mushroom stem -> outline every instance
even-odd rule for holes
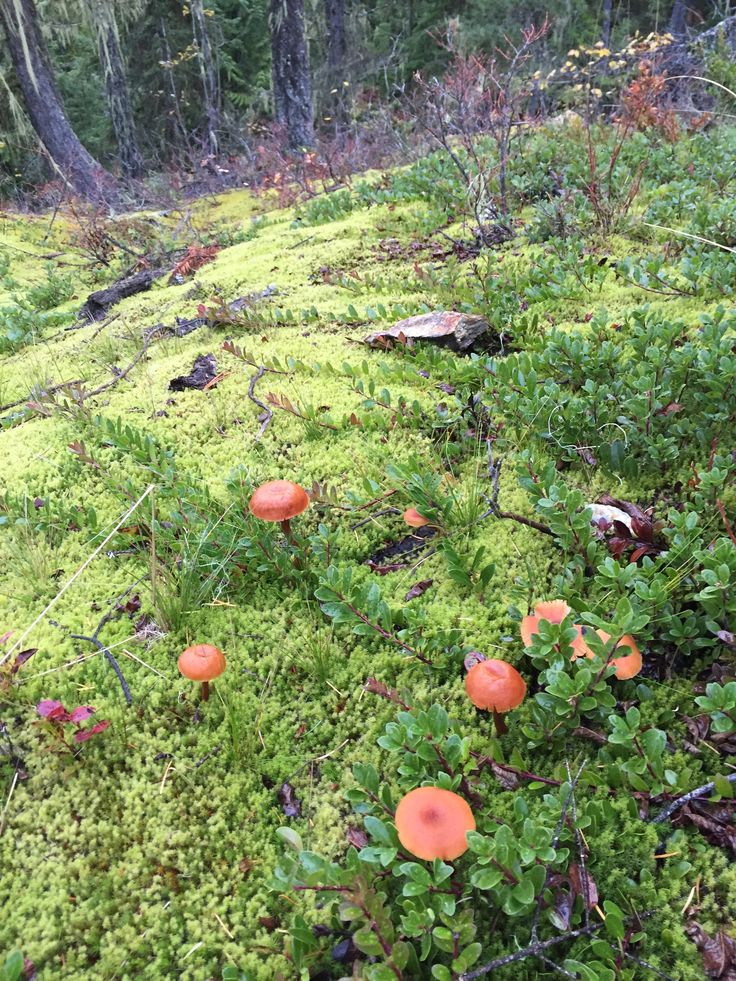
[[[503,714],[500,713],[494,709],[493,712],[493,716],[496,732],[498,736],[502,736],[508,732],[508,728],[505,722]]]
[[[289,544],[298,552],[298,545],[296,539],[291,530],[290,519],[283,519],[280,523],[283,532]],[[295,554],[292,560],[294,568],[298,570],[302,568],[302,564],[298,554]]]
[[[283,532],[288,541],[293,545],[295,544],[295,541],[291,531],[290,519],[283,519],[280,523]]]
[[[209,681],[203,681],[201,691],[201,701],[205,702],[208,701],[209,695]]]

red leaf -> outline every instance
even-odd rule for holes
[[[92,715],[95,711],[94,707],[86,706],[80,706],[71,712],[69,719],[71,722],[78,723],[84,721]]]
[[[88,741],[92,737],[108,728],[110,724],[110,720],[104,720],[85,730],[79,730],[74,733],[74,738],[75,742],[79,743]]]
[[[412,586],[406,594],[404,598],[405,602],[411,601],[413,599],[422,596],[433,584],[432,578],[427,580],[419,581]]]
[[[667,416],[682,411],[684,407],[681,403],[672,402],[667,405],[657,410],[654,414]]]
[[[17,654],[13,663],[10,669],[10,674],[14,675],[26,661],[30,659],[37,651],[37,648],[32,648],[21,651]]]
[[[70,716],[61,702],[54,700],[43,700],[36,705],[37,712],[43,717],[53,721],[66,722],[70,720]]]

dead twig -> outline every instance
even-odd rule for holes
[[[255,373],[250,380],[248,390],[248,398],[263,410],[259,418],[261,425],[255,440],[257,442],[261,439],[265,432],[273,417],[273,410],[255,396],[255,388],[258,382],[266,372],[267,368],[263,365],[259,365]]]
[[[516,513],[501,510],[498,501],[500,489],[499,484],[501,471],[503,462],[500,458],[494,462],[490,439],[487,443],[488,453],[488,470],[492,485],[492,493],[488,500],[489,506],[488,510],[479,517],[479,521],[491,515],[501,519],[511,520],[551,536],[555,535],[552,529],[543,523]]]
[[[716,787],[715,782],[710,782],[695,789],[676,799],[669,804],[657,815],[651,819],[651,823],[656,824],[662,823],[681,807],[693,800],[706,796],[712,792]],[[736,783],[736,773],[732,773],[723,777],[731,783]]]
[[[366,518],[350,526],[350,530],[355,530],[363,526],[372,522],[376,519],[383,516],[394,514],[399,514],[401,513],[399,509],[392,507],[388,507],[378,511]]]
[[[537,941],[518,951],[500,957],[474,970],[460,975],[457,981],[469,981],[486,975],[509,964],[531,957],[538,957],[551,948],[563,943],[596,933],[602,927],[604,923],[595,923],[551,938],[544,941]]]
[[[103,616],[91,636],[70,634],[71,638],[85,641],[94,645],[98,650],[102,652],[115,673],[121,686],[126,702],[130,706],[132,702],[132,695],[118,663],[110,649],[99,640],[99,634],[105,625],[123,615],[124,610],[120,604],[142,580],[138,579],[126,591],[116,598],[113,605]]]

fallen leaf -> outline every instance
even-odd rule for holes
[[[434,580],[429,579],[427,580],[419,581],[410,588],[404,597],[404,601],[408,602],[423,595],[433,584]]]
[[[251,859],[245,857],[240,860],[238,867],[243,875],[248,875],[253,868],[254,868],[255,864]]]
[[[381,565],[376,564],[373,560],[369,559],[366,564],[372,572],[382,576],[404,569],[404,565],[400,563]]]
[[[571,917],[573,902],[573,896],[570,892],[560,889],[555,892],[553,909],[550,912],[550,918],[557,929],[562,932],[566,932],[570,926]]]
[[[468,671],[477,664],[487,659],[485,655],[478,651],[469,651],[464,658],[464,666]]]
[[[280,920],[275,916],[262,916],[258,918],[258,924],[270,932],[276,930],[280,924]]]
[[[714,804],[707,801],[694,800],[682,807],[673,823],[679,826],[689,823],[696,827],[700,832],[711,844],[736,854],[736,825],[731,807]]]
[[[368,841],[368,835],[361,829],[353,827],[348,827],[346,834],[346,838],[349,844],[353,846],[357,849],[361,849],[367,845]]]
[[[288,782],[284,782],[281,786],[278,792],[278,799],[284,813],[288,817],[299,817],[301,814],[301,802],[296,796],[294,789]]]
[[[124,604],[120,603],[116,603],[115,609],[119,612],[127,614],[129,616],[139,611],[141,607],[141,600],[139,595],[135,594],[128,600]]]
[[[685,927],[685,931],[695,944],[702,956],[704,969],[707,976],[725,981],[736,981],[736,940],[721,930],[713,937],[709,936],[700,924],[694,921]]]
[[[598,892],[596,884],[589,872],[580,865],[576,863],[572,863],[569,867],[568,872],[569,879],[574,893],[581,896],[589,911],[598,903]]]
[[[489,764],[491,770],[501,786],[505,790],[515,790],[519,784],[519,780],[517,775],[513,771],[509,770],[492,760]]]
[[[17,654],[10,669],[10,674],[13,675],[21,668],[23,664],[27,661],[37,652],[37,648],[32,648],[21,651]]]
[[[411,708],[403,701],[396,690],[389,687],[374,677],[369,677],[364,684],[364,689],[369,692],[399,705],[408,710]]]
[[[358,955],[358,951],[351,937],[347,937],[342,940],[332,949],[331,954],[332,960],[338,963],[345,964],[350,964],[354,962]]]
[[[602,733],[584,726],[577,726],[572,731],[572,735],[589,740],[599,745],[605,745],[607,742],[607,737]]]

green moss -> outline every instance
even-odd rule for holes
[[[416,705],[444,704],[483,752],[490,747],[490,726],[467,703],[461,677],[433,674],[378,638],[360,638],[328,625],[313,599],[250,573],[217,604],[188,611],[182,630],[142,642],[134,637],[136,616],[109,623],[103,637],[116,653],[135,699],[128,710],[109,664],[72,633],[90,635],[114,599],[136,582],[145,615],[155,616],[145,553],[98,555],[23,642],[38,649],[3,696],[9,735],[28,772],[9,798],[0,848],[0,907],[4,910],[1,948],[17,946],[36,963],[40,979],[173,977],[198,981],[233,963],[255,980],[289,975],[282,934],[296,903],[310,909],[313,901],[275,895],[266,888],[280,848],[274,831],[285,822],[298,827],[308,847],[331,856],[342,855],[350,817],[343,797],[354,761],[373,762],[393,784],[395,777],[376,741],[395,709],[362,689],[368,675],[408,693]],[[280,476],[359,493],[366,477],[388,492],[387,465],[417,456],[436,466],[435,433],[391,422],[391,411],[366,407],[340,366],[367,364],[367,375],[389,388],[393,406],[402,395],[432,419],[442,377],[384,375],[400,356],[371,351],[358,343],[372,327],[341,322],[346,308],[436,302],[406,261],[380,263],[371,249],[391,233],[410,239],[424,204],[376,205],[327,224],[294,228],[295,213],[238,191],[194,205],[194,225],[202,234],[216,226],[241,231],[268,208],[268,219],[251,240],[224,249],[188,283],[155,287],[120,303],[110,323],[54,333],[6,358],[0,368],[0,402],[12,402],[54,382],[81,378],[90,389],[133,360],[148,327],[195,315],[197,305],[218,296],[229,301],[276,283],[278,294],[263,306],[318,311],[318,318],[287,326],[264,323],[231,330],[203,327],[184,338],[160,340],[125,378],[94,400],[93,411],[149,434],[174,451],[178,470],[195,486],[209,490],[218,508],[241,507],[225,484],[238,471],[251,483]],[[0,431],[1,492],[26,498],[30,520],[35,498],[97,512],[97,526],[64,527],[55,535],[17,523],[0,530],[0,634],[12,630],[14,641],[97,547],[130,505],[120,486],[141,492],[152,477],[106,442],[90,418],[59,410],[46,418],[34,413]],[[725,857],[697,835],[680,833],[676,843],[690,867],[677,877],[653,857],[658,835],[617,797],[611,801],[617,818],[590,836],[590,862],[601,896],[654,912],[642,957],[685,980],[702,976],[698,954],[683,933],[679,910],[699,876],[700,919],[707,928],[733,920],[736,884]],[[417,579],[434,580],[423,599],[429,632],[457,626],[468,646],[524,664],[516,625],[508,614],[518,579],[531,578],[535,598],[545,597],[560,560],[549,538],[515,522],[486,519],[461,540],[466,555],[483,545],[497,569],[483,596],[460,593],[439,553],[379,580],[385,597],[397,607]],[[318,504],[298,520],[300,534],[314,533],[322,521],[333,531],[340,563],[354,565],[356,582],[375,578],[364,563],[381,545],[405,534],[400,515],[388,513],[355,530],[356,514]],[[72,760],[51,751],[32,706],[43,697],[93,706],[112,726]],[[257,439],[261,408],[247,398],[254,370],[220,348],[229,335],[258,362],[331,364],[337,372],[300,369],[262,377],[255,392],[262,401],[269,391],[318,410],[317,418],[338,428],[317,430],[278,408],[261,440]],[[536,304],[542,322],[584,331],[588,312],[605,307],[612,323],[642,302],[642,293],[611,276],[599,294]],[[0,216],[0,251],[8,245],[13,279],[28,286],[44,276],[47,220],[10,216]],[[183,644],[206,639],[223,647],[230,663],[206,707],[197,709],[197,692],[175,669]],[[563,750],[529,750],[519,728],[531,711],[526,704],[502,747],[507,759],[514,749],[542,773],[593,750],[579,739]],[[214,353],[225,377],[209,392],[170,393],[168,382],[205,353]],[[641,708],[647,724],[690,707],[691,681],[656,687]],[[610,485],[610,474],[577,474],[591,500],[603,491],[644,499],[656,485],[655,478]],[[356,296],[320,276],[322,266],[383,280]],[[709,304],[683,297],[656,301],[655,309],[691,324]],[[484,480],[485,458],[451,464],[459,486],[471,496]],[[501,500],[508,511],[530,512],[509,460],[501,481]],[[61,218],[51,231],[59,262],[80,261]],[[483,947],[488,958],[527,941],[523,931],[500,932]],[[527,267],[541,251],[513,242],[503,254],[508,269]],[[677,752],[672,765],[692,779],[707,778],[709,762]],[[276,795],[288,781],[302,802],[302,818],[285,819]],[[615,258],[643,251],[642,244],[620,236],[594,246]],[[486,804],[501,817],[510,814],[514,795],[499,789]],[[98,466],[84,466],[68,449],[81,439]],[[0,800],[10,791],[12,769],[0,761]],[[145,215],[170,234],[177,218]],[[80,280],[78,303],[95,284],[91,275]],[[151,517],[150,497],[131,524]],[[583,941],[570,954],[585,961]],[[363,427],[344,422],[354,413]],[[527,794],[532,806],[543,790]]]

